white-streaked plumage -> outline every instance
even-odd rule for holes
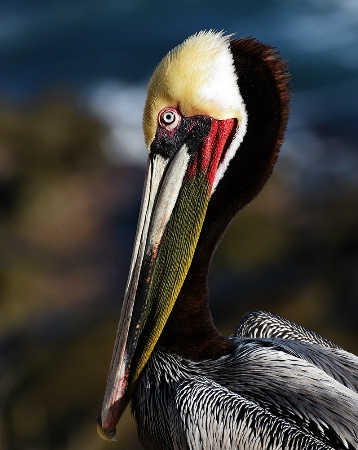
[[[319,450],[358,449],[358,358],[342,349],[331,347],[328,340],[325,346],[309,340],[311,331],[270,313],[257,312],[262,327],[262,315],[266,314],[266,326],[271,322],[287,322],[291,331],[295,330],[298,337],[302,332],[302,341],[267,337],[256,338],[232,336],[236,346],[236,351],[215,361],[194,362],[160,352],[152,356],[144,372],[133,400],[132,406],[141,439],[147,449],[234,450]]]

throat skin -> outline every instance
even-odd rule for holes
[[[199,238],[199,244],[197,248],[189,271],[175,304],[157,344],[157,349],[194,361],[200,361],[212,359],[216,359],[232,352],[235,347],[234,343],[228,338],[220,334],[214,324],[209,306],[209,296],[207,282],[207,278],[212,252],[210,252],[207,246],[199,245],[204,241]]]

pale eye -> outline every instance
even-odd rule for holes
[[[167,108],[169,109],[167,109],[162,110],[159,114],[159,124],[163,127],[169,130],[174,130],[172,129],[176,128],[179,123],[180,119],[180,115],[179,114],[176,110]]]

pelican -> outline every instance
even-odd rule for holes
[[[129,275],[102,408],[98,421],[98,433],[106,439],[114,439],[119,418],[130,401],[141,442],[145,449],[239,450],[299,450],[358,449],[358,358],[321,336],[274,314],[257,311],[244,315],[232,337],[223,337],[214,326],[208,303],[207,275],[214,250],[234,215],[257,195],[271,174],[285,131],[289,107],[289,79],[286,65],[274,49],[251,38],[233,39],[222,32],[204,31],[191,36],[165,56],[150,79],[143,118],[144,137],[149,154],[144,190]]]

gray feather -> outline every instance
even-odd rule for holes
[[[311,334],[306,330],[298,341],[280,338],[247,338],[231,337],[236,345],[235,351],[218,359],[196,362],[183,359],[174,355],[155,351],[148,362],[133,397],[132,407],[137,423],[140,438],[145,448],[160,450],[179,449],[203,450],[226,449],[251,450],[358,449],[358,358],[335,345],[330,345],[314,336],[310,341],[307,337]],[[298,332],[294,325],[288,331]]]
[[[337,348],[341,348],[340,346],[329,340],[321,336],[315,332],[306,328],[287,319],[272,313],[263,311],[255,311],[244,314],[236,328],[234,335],[238,337],[267,338],[274,337],[283,339],[296,340],[304,342],[315,343],[326,347]]]
[[[289,424],[253,402],[205,378],[196,378],[198,379],[181,384],[177,391],[176,400],[190,449],[225,450],[237,449],[244,450],[272,450],[295,449],[300,450],[306,448],[313,450],[332,450],[332,447],[323,444],[313,437],[311,437],[294,426]],[[202,413],[204,411],[211,411],[208,415]]]

